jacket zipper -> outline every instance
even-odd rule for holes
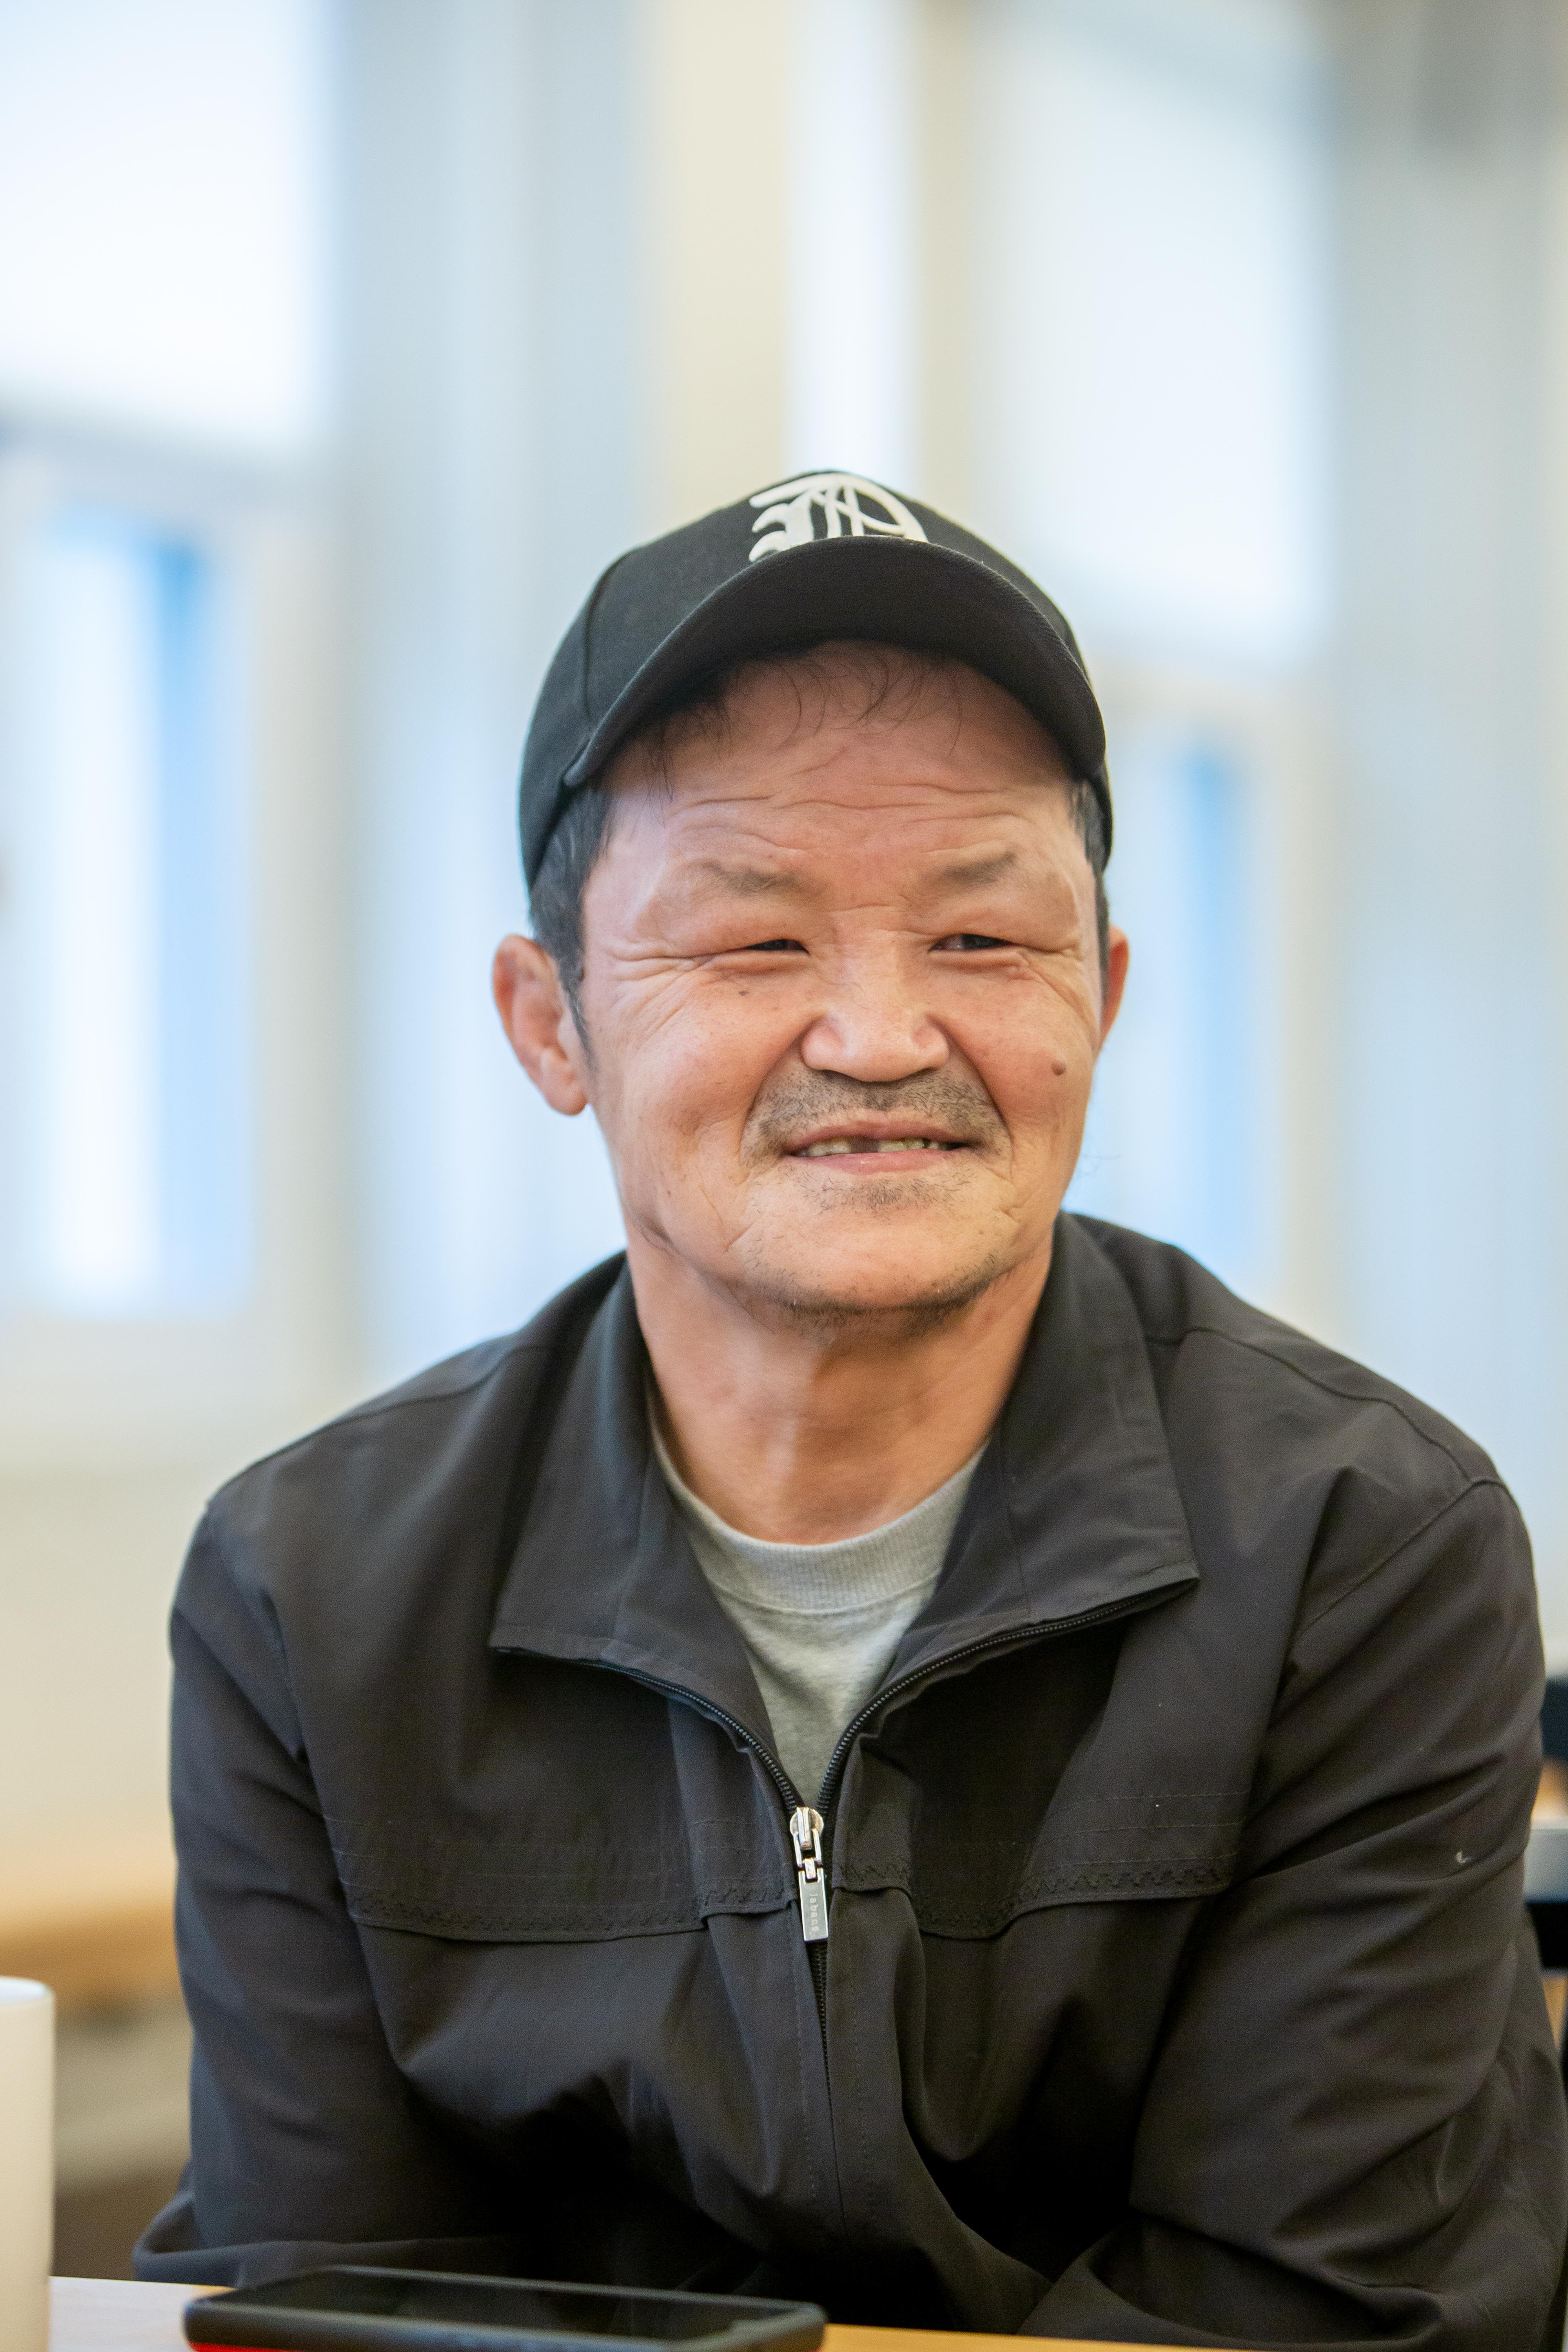
[[[1044,1625],[1031,1624],[990,1636],[937,1658],[877,1694],[844,1727],[828,1760],[818,1801],[823,1811],[805,1804],[780,1762],[739,1719],[693,1690],[624,1666],[603,1668],[688,1704],[731,1732],[762,1763],[784,1800],[793,1857],[795,1866],[803,1941],[808,1946],[826,2040],[826,1954],[821,1951],[829,1936],[829,1867],[832,1823],[837,1799],[837,1779],[849,1747],[861,1727],[888,1705],[937,1673],[994,1650],[1065,1635],[1141,1612],[1162,1598],[1158,1590]]]
[[[1069,1634],[1091,1626],[1137,1613],[1161,1598],[1157,1591],[1102,1606],[1046,1625],[1033,1624],[990,1636],[932,1661],[877,1694],[846,1726],[828,1759],[818,1801],[823,1811],[811,1817],[818,1822],[821,1843],[821,1872],[825,1885],[828,1877],[832,1829],[838,1794],[837,1780],[849,1748],[861,1728],[893,1700],[937,1673],[994,1650]],[[825,1909],[822,1937],[827,1935]]]
[[[789,1826],[796,1868],[803,1939],[808,1946],[826,1941],[828,1936],[828,1905],[821,1841],[824,1816],[813,1808],[800,1806],[791,1813]]]
[[[827,2064],[825,1948],[828,1934],[828,1883],[821,1840],[824,1826],[822,1813],[805,1804],[781,1763],[738,1718],[689,1687],[674,1685],[631,1668],[601,1665],[600,1670],[622,1674],[629,1680],[683,1702],[728,1730],[741,1745],[756,1756],[780,1791],[788,1811],[788,1828],[796,1871],[803,1941],[805,1945],[820,2031],[825,2070]]]
[[[878,1694],[846,1725],[828,1759],[816,1808],[805,1804],[781,1762],[738,1718],[697,1692],[628,1667],[599,1665],[692,1707],[730,1732],[737,1743],[756,1756],[784,1801],[792,1855],[795,1864],[802,1934],[818,2020],[825,2086],[830,2116],[834,2106],[827,2027],[826,1989],[831,1835],[842,1765],[855,1736],[884,1706],[943,1670],[994,1651],[1064,1635],[1137,1613],[1165,1597],[1159,1589],[1047,1624],[1019,1627],[970,1643],[932,1661]]]

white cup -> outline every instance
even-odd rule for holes
[[[55,1996],[47,1987],[26,1979],[0,1977],[0,2352],[47,2352],[49,2274],[52,2251]]]
[[[1568,1817],[1542,1816],[1532,1821],[1526,1852],[1524,1890],[1527,1900],[1568,1900]]]

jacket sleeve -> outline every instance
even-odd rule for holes
[[[291,1701],[279,1639],[266,1599],[229,1572],[210,1514],[195,1538],[174,1607],[173,1800],[180,1870],[176,1917],[182,1982],[195,2033],[191,2091],[192,2159],[177,2197],[148,2228],[135,2253],[139,2278],[245,2285],[321,2261],[390,2262],[424,2267],[507,2270],[510,2245],[488,2209],[494,2200],[460,2149],[420,2107],[389,2055],[354,1927],[348,1915]]]
[[[1386,1558],[1341,1579],[1327,1598],[1309,1587],[1258,1777],[1237,1880],[1204,1920],[1162,2036],[1137,2139],[1126,2221],[1078,2259],[1044,2296],[1023,2332],[1138,2343],[1422,2347],[1422,2352],[1538,2352],[1563,2255],[1568,2199],[1563,2092],[1522,1897],[1522,1856],[1539,1762],[1540,1649],[1527,1538],[1507,1493],[1489,1481],[1469,1486]]]

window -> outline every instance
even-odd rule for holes
[[[1126,1009],[1103,1058],[1072,1205],[1175,1239],[1246,1293],[1287,1305],[1295,1278],[1284,1172],[1281,1017],[1291,880],[1284,855],[1305,696],[1326,636],[1329,588],[1328,63],[1316,12],[1291,0],[994,0],[980,17],[975,91],[976,149],[974,443],[977,520],[1058,595],[1080,632],[1107,715],[1118,824],[1108,888],[1134,950]]]
[[[1072,1204],[1140,1229],[1171,1234],[1237,1288],[1249,1291],[1272,1272],[1268,1177],[1258,1108],[1261,1013],[1256,974],[1267,966],[1266,943],[1254,938],[1247,882],[1251,851],[1247,775],[1233,747],[1170,723],[1123,730],[1115,782],[1118,810],[1115,918],[1135,941],[1135,982],[1099,1074]]]
[[[319,848],[330,712],[312,667],[330,595],[331,524],[321,487],[332,378],[325,320],[332,251],[327,160],[333,15],[327,0],[149,0],[129,12],[110,0],[0,1],[0,1417],[19,1456],[101,1444],[115,1426],[180,1444],[214,1418],[249,1431],[299,1383],[310,1321],[289,1259],[318,1266],[326,1251],[303,1202],[326,1198],[327,1178],[293,1172],[303,1078],[320,1084],[312,1037],[285,1033],[300,1015],[291,972],[326,961],[300,918],[320,887],[307,854]]]
[[[1329,138],[1326,60],[1315,10],[1289,0],[1000,0],[984,12],[976,110],[989,134],[976,143],[979,497],[1002,541],[1016,542],[1102,645],[1172,660],[1291,667],[1318,653],[1327,602]]]
[[[24,941],[16,1006],[26,1047],[19,1130],[26,1139],[17,1281],[34,1307],[75,1315],[211,1312],[241,1297],[249,1258],[245,1205],[244,932],[237,745],[216,564],[197,542],[167,535],[121,510],[62,504],[41,517],[20,553],[27,654],[22,719],[26,806],[16,814],[16,920]]]
[[[325,430],[330,368],[325,326],[330,247],[325,234],[329,12],[319,0],[138,0],[132,8],[117,0],[0,0],[0,401],[32,416],[103,420],[189,442],[284,456],[311,446]]]

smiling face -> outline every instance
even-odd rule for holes
[[[721,728],[689,722],[671,730],[659,773],[635,746],[609,773],[615,820],[585,891],[581,1008],[586,1041],[556,994],[552,1037],[497,978],[513,1043],[546,1093],[563,1110],[592,1101],[617,1172],[635,1275],[679,1276],[721,1291],[755,1315],[838,1327],[860,1318],[931,1324],[1010,1278],[1043,1282],[1054,1221],[1078,1155],[1095,1059],[1120,995],[1126,946],[1114,935],[1103,1002],[1091,873],[1053,746],[1015,699],[963,664],[907,664],[889,654],[889,691],[868,698],[865,653],[834,646],[742,672]]]

